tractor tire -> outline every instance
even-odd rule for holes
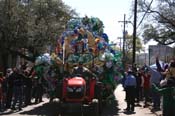
[[[99,111],[99,103],[98,99],[93,99],[92,101],[92,105],[93,109],[92,114],[94,116],[100,116]]]
[[[63,83],[61,82],[63,81],[59,82],[55,90],[56,95],[56,99],[57,98],[61,99],[62,95],[62,89]]]
[[[102,110],[103,102],[102,104],[103,100],[102,89],[100,85],[98,85],[102,83],[97,83],[97,85],[95,87],[95,99],[98,99],[99,108],[99,112],[101,115],[103,108]]]
[[[62,104],[61,101],[59,101],[58,105],[57,105],[59,111],[58,111],[58,116],[65,116],[63,112],[63,109],[62,109],[61,104]],[[59,99],[60,100],[60,99]]]

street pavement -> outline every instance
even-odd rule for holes
[[[133,113],[128,113],[124,112],[124,110],[126,107],[126,103],[124,99],[125,99],[125,91],[124,93],[122,85],[118,85],[115,91],[114,92],[115,95],[119,105],[119,109],[120,109],[118,113],[119,115],[120,116],[128,116],[126,115],[133,116],[159,116],[161,115],[161,111],[153,112],[150,111],[151,107],[145,108],[143,108],[143,104],[141,101],[140,105],[142,106],[136,106],[135,108],[135,112]]]
[[[102,116],[160,116],[161,112],[161,111],[156,112],[152,112],[151,113],[150,108],[137,107],[136,105],[135,112],[133,113],[124,112],[124,110],[126,107],[126,103],[124,99],[125,97],[125,91],[124,93],[122,85],[118,85],[115,91],[114,92],[116,99],[116,100],[110,103],[106,104],[103,108]],[[42,102],[38,104],[33,104],[29,106],[25,107],[20,111],[13,111],[9,109],[4,112],[0,112],[0,115],[3,116],[57,116],[59,110],[56,102],[50,103],[49,104],[49,100],[47,98],[43,98],[43,102]],[[143,105],[142,102],[141,105]]]

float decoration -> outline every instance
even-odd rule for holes
[[[86,16],[82,18],[74,18],[69,20],[66,26],[65,30],[57,40],[57,45],[55,49],[56,53],[50,53],[52,54],[46,53],[36,58],[35,65],[41,67],[48,67],[44,68],[45,73],[43,73],[43,77],[47,80],[49,81],[48,77],[47,76],[48,68],[55,64],[61,67],[63,67],[63,71],[59,73],[64,73],[62,72],[67,71],[69,72],[74,65],[79,61],[81,60],[87,66],[93,63],[94,63],[94,66],[100,67],[104,67],[98,71],[102,73],[105,75],[102,82],[112,84],[110,85],[115,86],[115,81],[117,80],[118,81],[120,77],[121,73],[115,69],[120,69],[122,68],[121,57],[122,56],[121,52],[116,50],[110,47],[114,45],[109,44],[109,39],[107,34],[103,32],[103,30],[104,26],[102,21],[99,18],[93,17],[90,18]],[[75,54],[82,54],[80,53],[87,53],[87,54],[87,55],[81,57]],[[67,56],[71,54],[74,54],[70,57]],[[93,55],[93,59],[92,56],[88,54],[92,54]],[[53,88],[51,84],[50,83],[50,87]],[[68,65],[69,67],[65,66]]]

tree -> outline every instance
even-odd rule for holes
[[[133,43],[132,45],[133,40],[133,36],[128,34],[126,37],[126,47],[127,51],[126,49],[127,52],[131,52],[133,47]],[[136,52],[141,52],[143,49],[142,42],[141,44],[141,39],[137,37],[136,40]]]
[[[127,58],[126,61],[132,61],[132,57],[133,43],[133,36],[128,34],[126,35],[126,39],[125,46],[126,44],[125,49],[126,49],[125,52],[126,50],[126,54]],[[136,40],[136,52],[139,52],[140,53],[143,49],[142,43],[140,38],[137,37]]]
[[[142,13],[146,13],[147,17],[147,21],[143,27],[144,30],[143,33],[144,42],[147,42],[152,39],[156,41],[160,44],[165,45],[169,45],[175,43],[175,1],[173,0],[140,0],[138,4],[139,8],[139,12]]]
[[[1,53],[0,55],[4,66],[2,67],[7,67],[7,63],[8,55],[13,53],[15,56],[19,55],[31,61],[34,61],[36,56],[41,52],[46,45],[51,45],[55,43],[56,43],[56,39],[61,33],[64,29],[66,23],[69,19],[75,15],[76,15],[75,11],[70,8],[70,7],[66,5],[60,0],[28,0],[28,2],[21,2],[21,0],[0,0],[0,45]],[[25,49],[29,52],[30,52],[31,56],[29,56],[23,52],[20,52]]]

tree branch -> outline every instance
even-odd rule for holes
[[[167,21],[167,23],[170,23],[174,28],[175,26],[174,22],[170,20],[166,17],[164,16],[159,12],[158,11],[150,10],[149,13],[155,13],[159,15],[159,16]]]

